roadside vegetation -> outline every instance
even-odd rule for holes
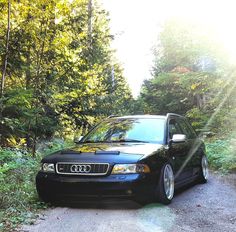
[[[133,99],[120,65],[116,60],[114,52],[110,45],[114,36],[110,33],[108,15],[95,1],[85,0],[64,1],[60,0],[29,0],[19,1],[1,0],[0,5],[0,60],[1,68],[0,109],[0,231],[11,231],[20,223],[30,223],[32,219],[36,217],[38,210],[49,206],[39,201],[36,193],[34,181],[36,172],[40,167],[40,159],[45,155],[51,152],[71,145],[67,140],[72,141],[73,137],[83,135],[93,124],[110,115],[139,114],[165,114],[169,112],[179,113],[188,117],[194,128],[207,136],[206,144],[209,161],[211,167],[224,173],[236,171],[236,90],[236,66],[228,62],[227,56],[214,37],[208,37],[207,33],[208,29],[190,22],[180,21],[176,19],[168,21],[164,24],[154,51],[153,78],[144,81],[140,95],[137,99]]]
[[[17,228],[18,225],[22,223],[32,223],[38,214],[39,210],[47,208],[49,206],[38,199],[35,187],[35,178],[36,174],[40,168],[40,161],[42,157],[49,153],[71,146],[71,142],[66,142],[60,139],[41,144],[37,152],[34,156],[26,150],[21,148],[8,148],[0,149],[0,193],[1,191],[0,200],[0,231],[12,231]]]
[[[39,162],[40,156],[33,157],[25,151],[20,149],[0,149],[0,193],[1,191],[0,200],[0,231],[11,231],[19,224],[24,222],[29,222],[36,217],[37,210],[46,207],[43,203],[38,200],[35,189],[34,182],[35,175],[39,167]]]
[[[210,166],[213,170],[219,171],[224,174],[226,174],[230,172],[236,172],[236,141],[235,137],[233,138],[218,139],[208,140],[206,143],[206,149]]]

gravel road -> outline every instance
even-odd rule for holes
[[[236,231],[236,180],[235,176],[226,181],[226,179],[212,174],[208,183],[203,185],[194,185],[178,192],[173,201],[169,206],[165,206],[158,204],[148,204],[143,206],[131,201],[123,201],[113,200],[80,204],[72,207],[58,207],[44,211],[34,225],[24,226],[19,231],[30,232],[108,232],[169,232],[167,231],[176,232],[192,232],[196,231],[207,232],[212,232],[216,231],[222,232],[227,231],[231,232]]]

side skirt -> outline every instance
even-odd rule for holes
[[[195,175],[187,179],[182,180],[176,183],[175,184],[175,189],[181,188],[182,187],[186,185],[194,182],[198,177],[198,175]]]

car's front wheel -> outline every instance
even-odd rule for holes
[[[52,200],[51,196],[47,193],[43,191],[39,191],[37,188],[38,195],[40,199],[46,203],[48,203],[52,201]]]
[[[50,194],[44,190],[40,184],[40,182],[39,184],[36,178],[36,188],[39,198],[46,203],[52,202],[51,201],[52,199],[51,194]]]
[[[199,182],[202,183],[206,183],[208,179],[209,174],[208,167],[208,161],[206,156],[204,154],[201,159],[201,164],[199,176]]]
[[[169,204],[173,198],[174,194],[174,175],[172,167],[169,163],[166,163],[162,166],[159,178],[158,184],[155,191],[155,197],[158,202],[165,204]]]

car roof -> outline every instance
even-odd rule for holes
[[[115,116],[111,118],[115,118],[124,119],[128,118],[126,119],[133,118],[138,118],[149,119],[162,118],[166,118],[166,116],[162,115],[129,115],[125,116]]]
[[[173,117],[183,117],[183,116],[173,113],[168,113],[165,115],[151,115],[147,114],[143,115],[135,115],[119,116],[111,115],[109,118],[127,119],[131,118],[135,118],[150,119],[156,119],[161,118],[165,119],[172,116]]]

